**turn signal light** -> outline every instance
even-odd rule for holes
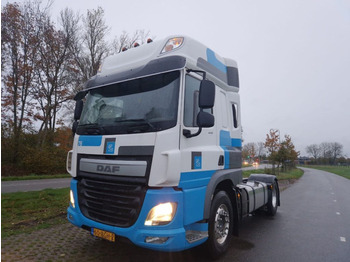
[[[169,39],[165,46],[163,48],[161,52],[161,54],[164,53],[171,51],[178,48],[183,44],[184,38],[182,37],[177,37]]]

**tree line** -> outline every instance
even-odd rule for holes
[[[312,144],[307,146],[306,149],[307,154],[309,154],[312,158],[311,163],[314,164],[335,165],[338,164],[346,164],[346,163],[350,164],[349,159],[346,159],[344,155],[343,154],[343,145],[337,142],[322,142],[324,143],[316,144]]]
[[[71,148],[72,138],[70,129],[71,119],[73,109],[72,98],[88,79],[96,74],[103,60],[106,56],[118,53],[124,48],[132,48],[136,42],[144,44],[150,33],[143,30],[136,30],[132,35],[125,32],[110,39],[110,28],[105,21],[103,8],[88,10],[82,15],[68,8],[61,11],[58,22],[54,22],[50,14],[51,0],[46,3],[28,1],[19,3],[8,3],[1,9],[1,93],[1,113],[2,175],[15,175],[33,173],[56,173],[65,171],[65,160],[67,151]]]

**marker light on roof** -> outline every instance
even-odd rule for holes
[[[161,53],[165,53],[171,51],[180,47],[183,43],[184,38],[182,37],[175,37],[177,38],[172,38],[168,40],[168,41],[162,50]]]

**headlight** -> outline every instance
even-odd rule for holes
[[[70,190],[70,202],[73,208],[75,208],[75,204],[74,195],[72,190]]]
[[[156,206],[151,209],[145,221],[145,225],[150,226],[161,225],[165,225],[171,222],[174,217],[177,208],[177,204],[172,202],[166,202],[168,203],[163,203]]]

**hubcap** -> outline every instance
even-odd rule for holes
[[[214,223],[215,231],[215,238],[219,244],[223,244],[227,238],[229,230],[230,223],[230,219],[228,209],[226,205],[225,204],[221,204],[218,208],[216,212],[215,219],[215,225]]]

